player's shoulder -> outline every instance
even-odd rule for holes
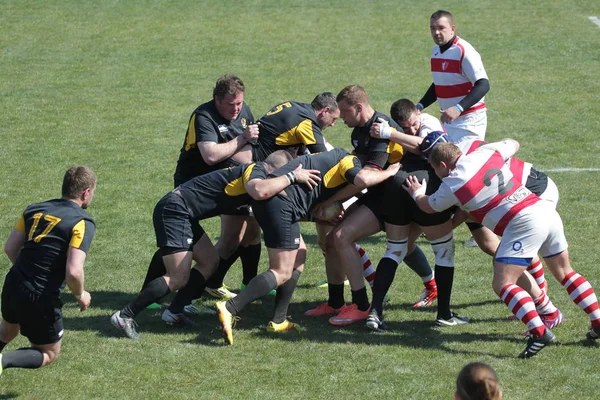
[[[465,54],[465,56],[469,54],[478,54],[477,50],[474,47],[471,43],[464,39],[460,37],[458,37],[458,41],[454,44],[463,50]]]
[[[421,127],[419,130],[419,136],[424,137],[431,132],[435,131],[439,131],[446,132],[440,120],[432,115],[425,113],[421,113],[419,117],[421,123]]]
[[[32,215],[39,213],[49,214],[62,219],[63,220],[69,220],[77,222],[80,220],[84,219],[94,223],[94,221],[85,210],[75,203],[67,199],[59,198],[29,205],[26,210],[26,214]]]
[[[209,101],[198,106],[193,113],[197,116],[201,116],[213,120],[217,119],[220,115],[216,107],[214,99]]]

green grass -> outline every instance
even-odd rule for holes
[[[439,6],[420,2],[302,1],[66,1],[48,2],[0,0],[0,140],[0,239],[3,243],[19,214],[28,203],[59,196],[61,175],[72,164],[88,164],[100,175],[97,196],[90,210],[99,228],[86,265],[86,286],[93,294],[93,308],[80,314],[68,293],[64,310],[66,331],[62,354],[56,364],[38,371],[6,370],[0,382],[0,398],[274,398],[362,398],[451,399],[456,373],[467,361],[482,360],[495,366],[508,399],[594,399],[600,389],[597,361],[600,350],[583,342],[588,318],[572,303],[558,283],[550,281],[550,293],[568,320],[555,331],[560,342],[527,362],[514,358],[524,345],[522,324],[505,321],[508,312],[491,290],[491,259],[475,249],[464,249],[460,244],[469,237],[465,228],[457,229],[457,269],[453,300],[455,310],[474,319],[473,324],[446,330],[432,329],[434,312],[409,309],[421,290],[418,278],[404,266],[398,272],[386,316],[393,332],[372,335],[361,325],[336,330],[323,319],[304,318],[302,311],[326,299],[326,290],[312,287],[325,276],[313,226],[302,226],[309,249],[308,262],[289,312],[304,330],[277,337],[264,334],[272,308],[272,298],[257,302],[243,311],[233,347],[223,347],[215,318],[195,318],[202,325],[188,332],[164,328],[157,312],[146,312],[138,318],[143,339],[136,343],[115,335],[107,317],[136,295],[155,246],[150,214],[157,200],[171,188],[175,164],[191,110],[209,98],[215,80],[224,73],[237,73],[247,85],[246,99],[257,118],[280,100],[311,101],[316,93],[358,83],[366,88],[376,109],[387,112],[392,101],[404,96],[417,101],[431,83],[428,58],[432,45],[428,27],[428,16],[440,6],[455,13],[459,34],[472,43],[482,55],[490,79],[488,139],[515,138],[522,143],[521,156],[542,169],[599,167],[600,29],[586,18],[600,13],[597,1],[568,2],[552,0],[536,5],[515,1],[451,1]],[[550,173],[561,189],[560,205],[574,267],[599,288],[597,239],[599,199],[598,172]],[[341,123],[325,132],[331,143],[348,148],[349,130]],[[375,263],[385,250],[381,234],[363,242]],[[225,281],[232,286],[239,286],[241,270],[235,266]],[[202,224],[216,240],[219,225],[217,218]],[[8,271],[9,259],[2,257],[0,272]],[[19,337],[7,350],[27,345]],[[428,244],[420,243],[430,257]],[[426,111],[436,115],[436,105]]]

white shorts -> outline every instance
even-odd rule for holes
[[[559,193],[558,188],[554,181],[549,177],[548,178],[547,186],[545,190],[539,197],[543,200],[545,200],[553,203],[554,208],[556,208],[559,200]]]
[[[481,140],[485,140],[485,136],[487,127],[487,113],[485,109],[475,111],[461,116],[450,124],[443,124],[449,137],[451,143],[458,143],[463,140],[472,140],[476,139]]]
[[[555,209],[555,204],[549,201],[540,201],[518,213],[506,227],[495,257],[496,261],[510,264],[514,264],[526,267],[537,254],[544,258],[550,257],[565,251],[568,247],[561,218]]]

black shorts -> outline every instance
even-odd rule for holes
[[[385,222],[395,225],[409,225],[412,221],[420,226],[433,226],[442,224],[451,219],[452,213],[449,209],[441,212],[430,214],[423,211],[418,207],[413,199],[403,187],[408,176],[416,176],[420,183],[424,178],[427,182],[427,190],[426,194],[430,195],[438,189],[441,182],[432,169],[417,169],[410,171],[400,171],[392,178],[385,181],[385,195],[381,207],[381,216]]]
[[[57,296],[40,295],[32,291],[11,271],[6,275],[1,297],[2,302],[1,306],[2,318],[7,322],[20,325],[20,333],[24,336],[28,338],[31,343],[38,345],[43,345],[57,343],[62,337],[64,332],[64,328],[61,309],[63,305],[61,299]]]
[[[155,207],[153,215],[153,220],[156,237],[156,243],[158,247],[165,247],[178,248],[185,251],[191,251],[195,242],[194,239],[198,240],[197,235],[204,232],[197,221],[190,220],[190,215],[184,200],[177,194],[170,192],[161,199]]]
[[[247,205],[244,205],[239,207],[234,210],[223,213],[223,215],[242,216],[249,216],[253,215],[252,212],[251,206]]]
[[[358,204],[366,206],[370,210],[379,218],[382,205],[384,197],[385,189],[385,184],[390,180],[389,180],[382,183],[367,189],[367,193],[365,194],[357,200]]]
[[[293,203],[285,197],[281,195],[277,195],[268,200],[256,202],[252,204],[255,217],[263,232],[264,241],[267,248],[288,249],[298,249],[300,242],[300,231],[299,218],[295,215]]]

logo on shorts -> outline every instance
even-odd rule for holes
[[[521,252],[522,253],[523,251],[522,246],[523,248],[522,242],[518,241],[517,241],[513,243],[512,247],[513,251],[517,252]]]
[[[294,240],[294,244],[295,244],[299,245],[300,243],[300,238],[295,238]]]
[[[187,238],[187,244],[189,245],[193,243],[193,239],[191,238]]]
[[[58,334],[58,338],[62,338],[64,333],[64,330],[61,330]]]

